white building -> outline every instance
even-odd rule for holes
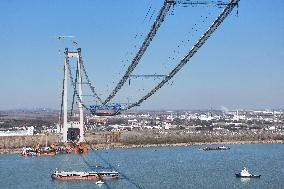
[[[22,136],[33,135],[34,133],[34,128],[32,125],[31,127],[27,127],[27,129],[26,130],[8,131],[10,130],[6,131],[0,131],[0,136]]]

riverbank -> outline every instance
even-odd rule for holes
[[[90,146],[92,150],[101,149],[122,148],[139,148],[158,147],[171,147],[190,146],[194,146],[213,145],[224,145],[243,144],[284,144],[284,141],[280,140],[270,140],[268,141],[236,141],[218,142],[201,142],[183,143],[164,144],[142,144],[138,145],[130,144],[127,145],[118,143],[108,144],[103,144],[105,145],[99,144],[95,144]]]
[[[217,142],[199,142],[185,143],[181,143],[161,144],[139,144],[141,145],[133,144],[111,143],[107,144],[88,144],[88,147],[92,150],[101,150],[106,149],[121,148],[125,149],[136,148],[141,148],[160,147],[180,147],[185,146],[183,147],[190,146],[194,146],[223,145],[243,144],[284,144],[284,140],[267,140],[265,141],[237,141]],[[21,148],[17,148],[13,149],[0,149],[0,154],[18,154],[21,152]]]
[[[45,146],[47,142],[48,145],[53,144],[59,143],[60,139],[61,138],[57,135],[52,134],[47,136],[43,135],[23,136],[1,136],[0,139],[0,154],[9,154],[18,153],[20,152],[22,147],[29,146],[33,146],[36,144],[40,144],[41,146]]]
[[[189,132],[177,130],[168,131],[164,132],[152,130],[153,131],[136,131],[114,132],[89,132],[85,133],[85,137],[86,143],[90,149],[98,149],[121,148],[134,148],[155,147],[182,146],[205,145],[219,145],[242,144],[261,144],[284,143],[284,136],[282,133],[270,132],[261,132],[257,133],[248,131],[236,133],[236,132],[227,133],[213,132]],[[44,146],[53,144],[64,145],[64,144],[60,142],[60,135],[56,134],[50,134],[46,137],[45,135],[23,136],[10,136],[0,137],[0,154],[8,154],[19,153],[22,147],[28,146],[30,147],[40,143],[40,146]]]

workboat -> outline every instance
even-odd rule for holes
[[[69,171],[71,172],[63,171],[58,171],[56,170],[51,176],[52,179],[57,180],[96,180],[100,181],[110,179],[117,179],[118,177],[118,172],[114,171],[103,171],[85,172]]]
[[[224,146],[223,146],[216,147],[220,150],[229,150],[231,148]]]
[[[250,174],[246,167],[244,167],[244,169],[239,173],[234,174],[237,176],[235,177],[246,178],[260,178],[261,175],[254,175]]]
[[[206,147],[201,150],[207,151],[214,150],[228,150],[231,148],[224,146],[220,146],[218,147]]]
[[[58,147],[54,145],[52,145],[49,147],[40,147],[38,144],[33,147],[34,148],[28,147],[23,147],[21,152],[20,154],[25,157],[30,156],[54,156],[58,154],[67,154],[71,153],[71,149],[72,150],[70,147],[60,146]]]
[[[21,153],[20,154],[25,157],[30,156],[36,156],[37,154],[37,152],[32,148],[23,147]]]
[[[38,148],[39,149],[32,148],[28,148],[24,147],[23,149],[22,147],[21,155],[25,157],[30,156],[55,156],[56,154],[56,150],[48,147]]]
[[[39,149],[37,155],[38,156],[55,156],[56,154],[56,150],[52,148],[48,147],[43,147]]]
[[[100,180],[95,183],[99,185],[104,184],[104,182]]]

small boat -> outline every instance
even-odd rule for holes
[[[250,174],[248,170],[246,168],[245,166],[244,169],[239,173],[234,174],[237,176],[235,177],[244,178],[260,178],[261,175],[256,175]]]
[[[103,184],[105,183],[101,180],[100,180],[95,183],[98,185]]]
[[[56,150],[50,147],[42,147],[38,149],[37,152],[37,156],[55,156],[56,154]]]
[[[217,147],[206,147],[201,150],[207,151],[214,150],[228,150],[231,148],[229,147],[224,146],[221,146]]]
[[[26,147],[23,147],[21,153],[20,154],[25,157],[30,156],[36,156],[37,154],[37,153],[34,149]]]
[[[114,171],[109,171],[87,172],[69,171],[71,172],[63,171],[58,171],[56,170],[51,176],[52,179],[57,180],[96,180],[100,181],[108,179],[117,179],[118,177],[118,172]]]
[[[36,156],[55,156],[56,154],[56,152],[41,152],[36,154],[38,155]]]
[[[56,151],[56,155],[59,154],[70,154],[72,150],[72,148],[71,147],[59,146],[60,147],[55,147]]]

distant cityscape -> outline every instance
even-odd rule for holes
[[[283,135],[284,133],[284,110],[235,110],[231,111],[209,110],[196,110],[194,111],[146,111],[128,112],[112,117],[102,117],[85,114],[85,130],[93,132],[100,131],[111,131],[115,132],[120,131],[128,131],[153,130],[157,131],[178,130],[182,130],[191,133],[199,133],[204,131],[220,133],[232,133],[248,131],[253,132],[269,131]],[[59,111],[42,109],[41,110],[17,111],[4,111],[0,112],[0,136],[10,136],[33,135],[48,133],[60,133],[59,120]],[[78,119],[78,115],[75,113],[72,117],[73,122]]]

